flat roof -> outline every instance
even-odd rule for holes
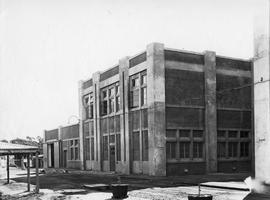
[[[25,154],[36,153],[38,151],[38,147],[34,146],[24,145],[20,144],[16,144],[10,143],[0,142],[0,155],[4,155],[21,154]]]

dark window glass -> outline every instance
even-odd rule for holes
[[[102,93],[102,95],[103,99],[107,97],[107,91],[105,89]]]
[[[139,86],[139,78],[133,78],[132,81],[132,87],[136,87]]]
[[[182,158],[189,158],[190,156],[190,142],[180,142],[179,145],[179,157]]]
[[[236,131],[228,131],[228,137],[231,138],[237,138],[238,136],[238,132]]]
[[[218,150],[217,153],[218,158],[222,158],[226,157],[226,143],[224,142],[218,142],[217,145]]]
[[[94,134],[94,123],[92,122],[90,122],[90,135],[93,136]]]
[[[249,131],[240,131],[240,137],[243,138],[249,138]]]
[[[93,103],[91,101],[89,109],[89,118],[92,119],[93,117]]]
[[[179,130],[179,136],[180,138],[185,137],[190,137],[190,130]]]
[[[108,160],[108,136],[103,136],[103,160]]]
[[[133,132],[133,160],[135,161],[139,161],[140,159],[140,141],[139,132]]]
[[[176,138],[176,130],[167,130],[166,133],[166,137],[169,138]]]
[[[193,145],[193,158],[202,158],[203,156],[203,143],[201,142],[194,142]]]
[[[110,143],[115,143],[115,135],[110,135]]]
[[[116,137],[116,148],[117,148],[116,150],[117,152],[116,151],[117,161],[121,161],[121,139],[120,134],[117,134]]]
[[[193,137],[196,138],[202,138],[203,136],[203,130],[193,130]]]
[[[225,138],[226,136],[226,131],[222,130],[218,130],[217,133],[217,137],[220,138]]]
[[[114,99],[112,98],[113,99],[109,99],[109,113],[113,113],[114,111]]]
[[[148,152],[149,154],[148,149],[148,132],[149,131],[146,130],[142,131],[142,147],[143,161],[148,161]]]
[[[143,109],[142,111],[141,109],[141,114],[142,112],[141,116],[142,114],[141,122],[142,126],[141,124],[142,128],[147,128],[148,126],[148,113],[147,109]]]
[[[167,160],[171,159],[175,159],[176,157],[176,142],[168,142],[167,140],[166,147],[166,154]]]
[[[249,144],[251,143],[247,142],[241,142],[240,145],[240,157],[249,157]]]
[[[78,147],[75,147],[75,160],[78,160],[79,158],[79,152]]]
[[[86,138],[85,143],[86,151],[85,149],[86,153],[86,160],[90,160],[90,139],[88,138]]]
[[[85,122],[87,123],[84,123],[84,134],[85,136],[89,136],[89,131],[90,133],[89,126],[89,122]]]
[[[116,111],[117,113],[120,109],[120,97],[118,95],[116,98]]]
[[[110,117],[109,120],[109,131],[110,133],[114,133],[115,129],[114,128],[114,117]]]
[[[120,115],[116,115],[118,116],[115,116],[116,125],[115,129],[116,127],[116,132],[120,132]]]
[[[104,100],[102,103],[102,115],[106,115],[107,113],[107,100]]]
[[[92,136],[91,141],[91,160],[94,160],[94,152],[95,154],[94,149],[94,139]]]
[[[130,92],[130,103],[131,107],[138,107],[139,105],[139,89],[137,89]]]
[[[228,156],[231,157],[237,157],[238,145],[238,143],[236,142],[229,142],[228,145]]]

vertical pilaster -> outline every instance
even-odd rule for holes
[[[206,167],[207,173],[216,172],[217,172],[217,117],[216,94],[216,57],[215,52],[206,51],[204,55],[204,68],[205,90],[205,140],[206,162]]]
[[[101,146],[102,138],[100,132],[100,72],[95,72],[92,77],[93,83],[93,96],[94,110],[93,114],[94,122],[94,137],[95,143],[94,141],[95,157],[94,155],[95,159],[94,166],[93,165],[94,170],[102,170],[102,161],[101,154],[102,150]]]
[[[60,168],[63,167],[63,152],[62,141],[62,137],[61,139],[62,135],[62,126],[59,126],[58,129],[58,136],[59,150],[59,166]]]
[[[255,177],[260,179],[270,181],[270,158],[269,156],[270,150],[270,97],[270,53],[269,54],[270,46],[270,35],[269,30],[270,26],[269,5],[269,1],[261,1],[263,2],[258,2],[258,6],[260,6],[260,11],[256,15],[254,27],[254,78],[253,76],[254,84],[254,115],[255,145]]]
[[[147,46],[147,95],[148,115],[149,149],[149,174],[155,176],[166,176],[166,145],[165,134],[166,130],[165,113],[165,72],[164,49],[164,44],[154,43]]]
[[[121,160],[123,161],[123,165],[125,169],[124,168],[123,173],[128,174],[130,174],[130,169],[131,163],[130,165],[131,159],[130,161],[129,134],[129,106],[128,102],[129,90],[129,59],[130,58],[126,57],[119,61],[119,75],[120,81],[119,79],[120,93],[120,108],[121,106],[120,123],[121,143]]]
[[[43,135],[43,162],[44,168],[48,168],[48,149],[47,148],[48,146],[45,139],[46,137],[45,138],[46,134],[46,130],[44,130]]]
[[[83,135],[83,121],[85,118],[85,110],[83,106],[83,81],[79,81],[78,86],[79,105],[79,142],[80,140],[79,144],[80,148],[79,147],[80,159],[80,169],[82,169],[83,171],[85,164],[84,165],[85,160],[84,158],[84,154]]]

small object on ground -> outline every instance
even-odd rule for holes
[[[111,185],[113,196],[112,198],[117,199],[121,199],[129,197],[127,196],[128,188],[128,184],[113,184]]]
[[[188,195],[188,200],[212,200],[212,195],[208,194],[201,194],[201,187],[200,189],[201,185],[199,183],[198,186],[198,194],[192,194]]]

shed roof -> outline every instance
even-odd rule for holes
[[[19,154],[25,154],[34,153],[38,151],[38,147],[34,146],[30,146],[26,145],[16,144],[10,143],[0,142],[0,155],[4,155]]]

